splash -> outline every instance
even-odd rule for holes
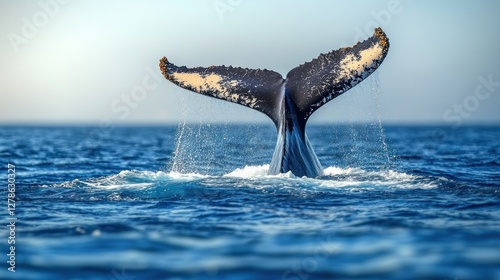
[[[354,92],[345,97],[350,99],[345,106],[347,106],[347,116],[351,121],[344,122],[340,125],[332,125],[330,137],[338,144],[336,156],[334,164],[338,166],[358,167],[374,169],[388,169],[395,168],[393,157],[388,145],[384,127],[382,123],[382,116],[380,101],[382,94],[378,74],[374,73],[357,87],[352,89]]]
[[[386,160],[387,158],[387,163],[386,167],[388,167],[392,165],[391,158],[389,150],[386,139],[385,132],[384,128],[382,124],[382,120],[381,111],[382,113],[381,104],[381,91],[380,82],[379,78],[378,73],[375,73],[373,80],[374,85],[372,87],[373,95],[375,100],[377,116],[377,122],[376,124],[378,128],[380,137],[379,138],[380,141],[382,145],[383,151],[382,151],[385,156]]]
[[[227,122],[220,125],[212,125],[206,121],[214,110],[214,101],[203,104],[196,102],[191,102],[188,95],[182,95],[181,103],[183,120],[178,126],[176,134],[175,150],[169,164],[170,166],[169,170],[173,172],[182,173],[194,173],[211,174],[217,163],[218,157],[224,157],[226,150],[219,144],[227,139],[228,131]],[[204,119],[189,123],[185,120],[193,116],[200,116],[200,112],[204,112]],[[202,104],[204,108],[197,108],[201,106]]]
[[[269,163],[265,165],[255,166],[246,166],[243,168],[238,168],[235,170],[224,175],[226,177],[247,178],[253,178],[266,177],[268,172],[269,167]]]
[[[207,188],[236,189],[243,186],[249,188],[261,189],[281,187],[286,188],[305,189],[309,191],[322,190],[333,188],[366,189],[424,189],[438,187],[441,179],[431,178],[410,174],[394,170],[371,171],[358,168],[344,168],[333,166],[324,169],[325,176],[318,178],[297,177],[290,173],[274,175],[266,175],[269,165],[245,166],[219,176],[207,175],[198,173],[162,172],[126,170],[114,175],[86,180],[75,180],[52,186],[57,187],[82,189],[110,191],[118,194],[122,191],[146,191],[150,190],[179,193],[179,188]]]
[[[270,161],[275,139],[260,128],[256,130],[256,125],[246,125],[235,130],[233,125],[229,124],[229,118],[224,118],[225,123],[211,124],[210,116],[224,114],[226,110],[220,108],[231,104],[215,100],[209,100],[204,103],[188,100],[196,96],[182,95],[182,110],[183,120],[178,126],[176,134],[175,151],[166,170],[182,174],[199,174],[220,176],[226,174],[241,175],[237,172],[247,172],[264,175],[264,172],[244,169],[240,171],[230,171],[245,165],[253,166]],[[350,95],[353,99],[346,105],[350,107],[350,118],[357,121],[350,122],[342,126],[331,125],[327,129],[316,132],[310,129],[307,133],[322,133],[318,137],[312,136],[314,149],[322,154],[321,161],[328,165],[347,167],[357,167],[373,170],[390,170],[395,168],[382,123],[380,100],[381,96],[380,82],[377,73],[375,73],[353,90],[358,91]],[[195,122],[189,123],[185,120],[193,117],[202,118]],[[327,134],[329,129],[333,134]]]
[[[272,151],[265,153],[268,148],[274,147],[274,138],[269,136],[268,132],[274,130],[270,123],[266,125],[260,124],[249,124],[241,125],[230,123],[231,116],[228,112],[232,104],[208,98],[206,104],[188,100],[190,95],[182,95],[182,110],[183,120],[177,127],[173,154],[165,170],[182,174],[191,173],[197,173],[207,175],[222,175],[240,166],[257,164],[271,160]],[[210,123],[215,115],[224,122]],[[201,118],[189,123],[186,119]],[[247,156],[252,153],[252,157]]]

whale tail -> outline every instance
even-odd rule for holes
[[[305,125],[310,116],[319,108],[331,100],[347,91],[365,79],[379,67],[387,55],[389,48],[389,40],[381,28],[376,28],[372,37],[351,47],[343,48],[324,54],[291,70],[284,79],[278,72],[262,69],[251,69],[228,66],[218,66],[189,68],[185,66],[177,66],[171,63],[164,56],[160,61],[160,68],[166,79],[183,88],[208,96],[239,104],[264,113],[274,122],[279,132],[283,137],[279,138],[270,169],[270,173],[286,172],[291,170],[295,175],[312,177],[322,174],[321,166],[309,143],[305,134]],[[308,166],[313,166],[312,170],[308,170]]]
[[[279,117],[276,108],[280,93],[284,89],[296,105],[301,118],[305,121],[320,107],[353,87],[366,78],[378,68],[386,56],[389,48],[389,40],[381,28],[376,28],[373,36],[350,47],[343,48],[324,54],[291,70],[285,79],[277,72],[264,69],[251,69],[228,66],[220,66],[188,68],[184,66],[177,66],[171,63],[164,56],[160,61],[160,67],[166,79],[183,88],[208,96],[243,105],[261,112],[269,116],[276,125]]]

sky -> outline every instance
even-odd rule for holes
[[[0,124],[30,123],[35,124],[125,124],[132,123],[155,124],[187,122],[270,122],[265,115],[242,106],[198,95],[177,87],[164,79],[158,67],[159,59],[165,56],[174,64],[189,66],[227,65],[271,69],[285,76],[289,70],[326,52],[354,44],[371,36],[376,26],[381,26],[389,37],[391,46],[388,56],[377,72],[355,88],[325,105],[312,116],[310,121],[319,123],[359,121],[375,116],[384,123],[413,124],[441,124],[458,126],[466,124],[500,124],[500,6],[500,1],[422,0],[293,1],[289,0],[195,0],[188,1],[154,0],[137,1],[64,0],[0,0]]]

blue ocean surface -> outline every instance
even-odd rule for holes
[[[265,175],[277,140],[275,128],[267,125],[195,124],[167,126],[122,127],[6,126],[0,128],[2,226],[0,242],[0,279],[277,279],[302,280],[325,279],[500,279],[500,127],[457,127],[383,126],[379,124],[347,124],[311,125],[307,127],[308,136],[324,168],[325,176],[320,178],[299,178],[290,173],[273,176]],[[16,206],[14,215],[9,217],[7,201],[8,163],[15,166]],[[15,216],[15,272],[9,271],[9,221]]]

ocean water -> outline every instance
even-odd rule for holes
[[[299,178],[290,173],[273,176],[265,175],[276,141],[275,128],[265,125],[219,125],[197,124],[159,127],[0,127],[0,139],[2,215],[0,278],[5,279],[284,279],[500,279],[500,127],[441,127],[383,126],[376,122],[371,124],[337,124],[307,127],[307,133],[325,170],[325,176],[320,178]],[[15,210],[10,217],[8,212],[8,164],[15,165]],[[15,272],[9,271],[10,234],[8,218],[15,218]]]

